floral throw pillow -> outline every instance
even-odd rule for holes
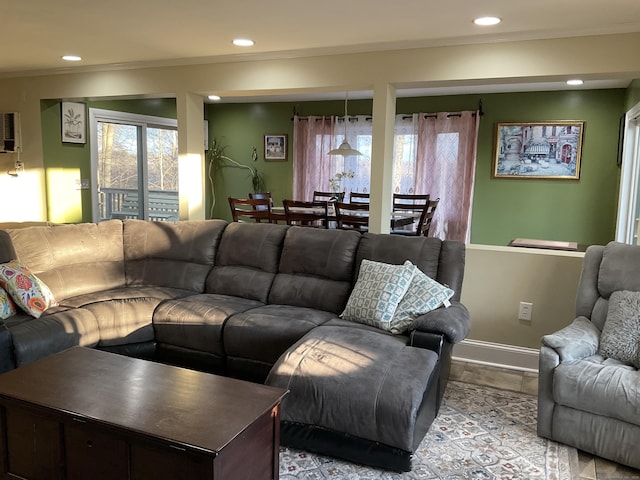
[[[448,306],[449,300],[456,292],[434,280],[420,270],[409,261],[405,261],[405,266],[410,266],[414,267],[416,271],[413,277],[409,288],[397,308],[391,323],[392,327],[390,331],[395,334],[404,333],[409,327],[415,318],[439,307],[443,305]]]
[[[341,316],[344,319],[372,326],[389,331],[391,327],[391,322],[398,305],[408,289],[415,271],[415,266],[393,265],[363,259],[361,265],[357,280],[344,311]]]
[[[8,293],[2,288],[0,288],[0,319],[4,320],[9,317],[15,315],[16,311],[15,304]]]
[[[15,303],[28,314],[38,319],[46,309],[57,304],[53,295],[49,288],[37,277],[32,273],[27,266],[16,260],[14,260],[0,265],[0,287],[4,288],[10,295]]]

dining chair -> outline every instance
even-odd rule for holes
[[[227,197],[228,199],[231,210],[232,217],[234,222],[255,222],[259,223],[264,222],[271,222],[271,199],[260,199]]]
[[[351,192],[350,195],[350,203],[355,204],[362,204],[369,205],[370,201],[370,194],[368,193]]]
[[[441,198],[437,198],[437,199],[429,201],[427,208],[423,213],[419,221],[419,225],[418,230],[422,236],[429,236],[429,232],[435,212],[437,206]]]
[[[283,199],[284,214],[288,225],[294,225],[319,228],[328,228],[329,218],[328,205],[329,201],[303,201]]]
[[[249,199],[269,199],[271,204],[271,207],[273,207],[273,202],[272,197],[270,192],[262,192],[258,193],[249,193]],[[266,209],[262,206],[260,206],[260,209]]]
[[[313,197],[313,201],[329,201],[336,202],[334,201],[344,202],[345,192],[332,192],[314,191]]]
[[[369,211],[369,205],[366,203],[351,203],[337,202],[335,205],[336,223],[338,229],[353,230],[364,232],[368,231]]]
[[[402,212],[414,215],[416,221],[413,222],[410,229],[404,228],[396,229],[392,229],[390,233],[394,234],[416,236],[421,235],[423,230],[423,223],[427,215],[430,199],[430,194],[397,194],[393,193],[393,212]]]

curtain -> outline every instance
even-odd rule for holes
[[[456,113],[441,112],[436,115],[417,114],[413,119],[417,132],[415,182],[416,193],[429,193],[432,199],[441,198],[432,223],[430,235],[443,239],[458,240],[466,243],[470,242],[470,225],[476,160],[479,119],[478,112],[465,111]]]
[[[329,151],[341,144],[345,136],[344,117],[326,116],[312,116],[304,117],[294,116],[294,125],[293,194],[295,199],[311,200],[315,191],[331,191],[330,179],[338,173],[348,173],[338,184],[338,191],[347,192],[369,192],[371,164],[370,159],[371,154],[372,130],[371,117],[361,116],[350,116],[346,126],[346,137],[351,146],[360,151],[363,155],[344,158],[338,155],[328,155]]]
[[[475,170],[479,119],[477,112],[467,111],[452,113],[397,115],[396,120],[394,140],[393,193],[430,194],[432,199],[440,198],[432,224],[430,234],[439,238],[457,240],[468,243],[470,239],[470,222]],[[331,178],[338,172],[354,173],[342,179],[338,191],[353,192],[370,192],[370,167],[372,132],[371,117],[364,116],[350,117],[346,127],[346,136],[352,147],[357,149],[364,155],[345,158],[326,154],[341,143],[345,134],[344,117],[301,117],[295,116],[294,124],[293,194],[295,199],[312,199],[314,190],[329,191]]]
[[[314,190],[329,191],[329,180],[333,173],[331,156],[326,154],[333,148],[333,138],[335,121],[333,116],[316,116],[300,117],[294,115],[293,142],[294,155],[293,162],[293,198],[297,200],[312,200]]]

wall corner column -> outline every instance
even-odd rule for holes
[[[179,177],[179,198],[180,220],[202,220],[206,219],[205,194],[204,130],[204,102],[202,96],[186,92],[176,95],[178,131]]]
[[[373,117],[372,132],[371,182],[370,187],[371,191],[369,229],[373,233],[390,233],[390,216],[392,204],[393,170],[393,147],[396,107],[396,88],[389,84],[379,84],[374,86],[372,117]]]

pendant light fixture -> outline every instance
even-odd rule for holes
[[[348,117],[347,110],[348,92],[346,92],[345,99],[345,105],[344,128],[345,130],[343,142],[341,143],[339,147],[328,152],[328,155],[340,155],[344,157],[353,156],[360,156],[363,154],[357,150],[353,149],[347,140],[347,127]]]

